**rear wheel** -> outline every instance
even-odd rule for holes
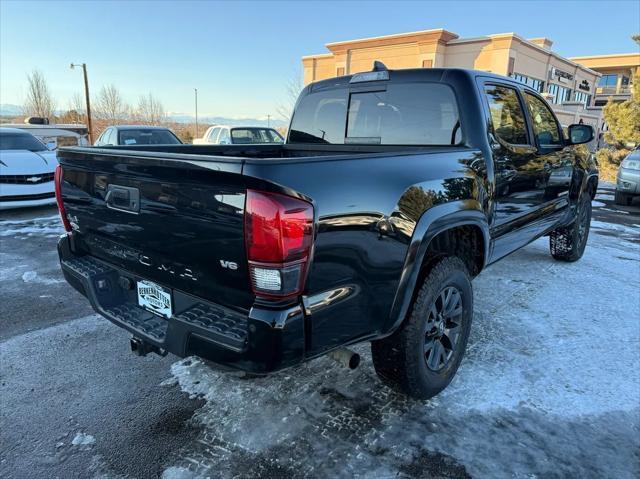
[[[617,191],[615,191],[615,200],[614,200],[616,205],[630,206],[632,203],[633,197],[630,195]]]
[[[372,342],[372,357],[376,372],[385,383],[418,399],[428,399],[442,391],[452,380],[462,360],[470,331],[473,309],[473,294],[469,273],[464,263],[458,257],[447,257],[436,263],[424,280],[413,305],[410,315],[398,331],[388,338]]]
[[[576,212],[576,217],[572,223],[568,226],[558,228],[550,233],[550,250],[554,259],[569,262],[574,262],[581,258],[585,250],[590,228],[592,209],[591,196],[585,192],[581,197]]]

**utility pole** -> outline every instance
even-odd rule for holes
[[[270,127],[270,116],[272,116],[268,114],[267,117],[268,123],[268,127]]]
[[[198,119],[198,92],[197,88],[194,88],[195,96],[195,116],[196,134],[196,138],[199,138]]]
[[[86,63],[78,64],[71,63],[69,68],[73,69],[77,66],[82,66],[84,78],[85,96],[86,102],[87,118],[88,136],[90,145],[93,144],[93,135],[91,114],[90,105],[90,98],[88,80],[87,70]]]

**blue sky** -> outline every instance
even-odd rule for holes
[[[554,50],[565,56],[630,52],[638,49],[629,37],[640,30],[640,1],[591,1],[409,2],[293,2],[230,2],[198,1],[194,2],[54,1],[48,2],[0,0],[0,103],[22,104],[26,91],[26,74],[36,68],[44,72],[59,107],[65,108],[73,93],[82,91],[82,73],[68,69],[71,61],[88,63],[92,94],[108,83],[117,86],[127,101],[135,103],[139,95],[150,92],[159,97],[168,111],[193,113],[193,87],[199,89],[199,109],[201,113],[234,117],[262,117],[276,114],[277,107],[286,97],[284,83],[301,70],[300,58],[304,55],[326,52],[324,44],[329,42],[434,28],[445,28],[465,37],[513,31],[526,38],[546,36],[554,41]]]

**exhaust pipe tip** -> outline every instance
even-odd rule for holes
[[[360,355],[356,353],[352,353],[352,355],[349,361],[348,365],[349,369],[355,370],[359,365],[360,363]]]
[[[348,349],[344,348],[340,348],[332,351],[328,354],[328,356],[342,366],[352,370],[356,369],[360,363],[360,355]]]

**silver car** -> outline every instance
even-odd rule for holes
[[[634,196],[640,195],[640,145],[638,145],[622,162],[618,171],[617,178],[615,196],[615,203],[619,205],[631,205]]]

